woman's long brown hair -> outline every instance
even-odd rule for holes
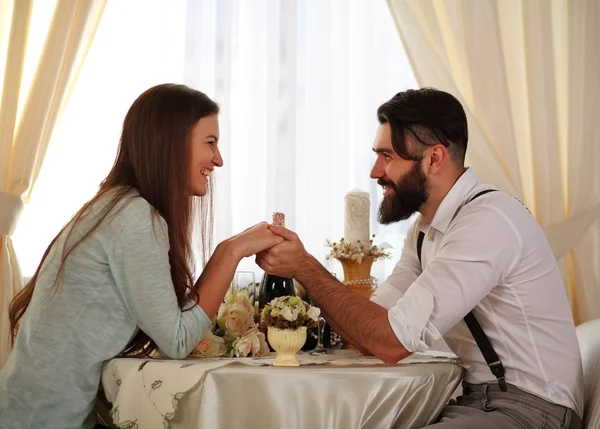
[[[67,233],[62,250],[61,261],[54,286],[58,288],[66,260],[76,247],[95,231],[109,214],[116,214],[115,208],[134,188],[167,223],[170,247],[169,258],[173,283],[179,305],[183,310],[187,301],[197,294],[194,288],[194,268],[192,246],[192,237],[195,199],[186,195],[189,184],[189,157],[191,130],[200,119],[219,112],[219,106],[204,94],[183,85],[163,84],[151,88],[140,95],[130,108],[125,118],[117,156],[111,171],[101,184],[98,193],[79,210],[72,219],[50,243],[33,277],[11,302],[9,309],[9,316],[13,343],[17,334],[19,322],[30,304],[42,265],[61,234]],[[201,257],[205,263],[211,248],[212,210],[211,181],[207,196],[200,198],[199,228],[201,240]],[[77,242],[71,244],[69,239],[76,224],[87,216],[89,207],[105,196],[110,200],[92,226]],[[157,349],[156,345],[141,329],[123,351],[123,355],[134,357],[148,356]]]

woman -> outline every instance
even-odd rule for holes
[[[199,342],[223,299],[240,260],[280,243],[282,239],[270,232],[266,223],[259,224],[219,244],[194,284],[192,233],[194,222],[194,196],[200,197],[201,216],[198,227],[202,238],[202,255],[206,255],[211,243],[204,239],[211,226],[210,182],[213,169],[224,165],[219,151],[218,106],[204,94],[181,85],[157,85],[146,91],[134,102],[125,118],[116,162],[95,197],[84,206],[50,244],[33,278],[11,303],[9,316],[15,341],[13,351],[0,373],[0,428],[89,428],[95,425],[94,406],[103,362],[119,355],[135,357],[149,356],[157,351],[173,359],[184,359]]]

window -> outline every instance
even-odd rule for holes
[[[394,247],[392,260],[374,264],[373,273],[380,278],[390,273],[401,247],[408,223],[382,227],[376,221],[377,205],[383,194],[369,174],[374,159],[371,149],[377,125],[376,108],[400,90],[417,87],[386,2],[306,1],[154,0],[141,3],[134,1],[108,2],[95,39],[68,106],[55,133],[29,204],[22,215],[14,240],[24,276],[34,272],[47,245],[65,223],[95,192],[114,161],[123,118],[132,102],[145,89],[163,82],[183,82],[208,94],[222,106],[220,121],[225,166],[217,172],[215,235],[216,243],[258,222],[269,219],[273,210],[286,212],[289,227],[298,233],[309,251],[324,262],[326,238],[337,240],[344,235],[344,194],[357,187],[371,193],[371,232],[377,234],[376,242],[388,242]],[[240,270],[260,271],[251,257],[241,262]],[[335,260],[328,268],[341,273],[341,267]]]

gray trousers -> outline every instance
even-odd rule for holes
[[[426,427],[434,429],[564,429],[582,429],[582,421],[571,409],[548,402],[536,396],[523,391],[512,385],[508,385],[507,392],[502,392],[497,384],[484,384],[476,385],[463,383],[463,395],[458,397],[455,404],[449,404],[443,409],[438,422]]]

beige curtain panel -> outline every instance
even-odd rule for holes
[[[21,273],[11,240],[21,213],[38,176],[54,128],[66,104],[78,74],[92,41],[107,0],[57,0],[39,58],[35,61],[36,67],[31,84],[24,87],[23,79],[27,57],[31,56],[29,40],[32,32],[31,19],[33,11],[40,3],[29,0],[0,0],[0,72],[3,76],[0,104],[0,367],[4,364],[10,351],[8,312],[9,303],[23,286]]]
[[[600,108],[600,56],[597,49],[600,36],[600,1],[590,0],[387,0],[420,86],[433,86],[450,92],[461,100],[468,114],[470,137],[468,160],[481,181],[494,184],[523,201],[544,228],[561,270],[576,323],[600,317],[600,170],[597,165],[600,160],[600,128],[597,121]]]

